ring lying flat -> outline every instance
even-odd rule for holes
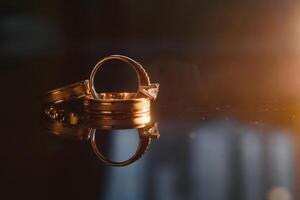
[[[149,98],[141,97],[136,97],[135,93],[101,93],[97,95],[101,97],[101,100],[94,99],[90,94],[86,96],[83,101],[84,109],[87,113],[89,126],[100,129],[114,129],[135,128],[139,128],[143,127],[151,121],[150,112],[150,108],[151,102]]]
[[[88,84],[89,80],[86,80],[72,84],[53,90],[50,91],[44,94],[44,95],[42,98],[42,103],[45,105],[57,104],[62,103],[69,101],[75,100],[81,98],[85,96],[89,93]]]

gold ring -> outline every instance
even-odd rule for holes
[[[48,105],[62,103],[69,101],[74,100],[81,98],[85,96],[89,93],[88,84],[89,80],[86,80],[72,84],[56,89],[50,91],[44,94],[44,95],[42,98],[42,102],[44,105]]]
[[[95,99],[90,95],[88,95],[84,98],[83,103],[84,109],[87,113],[87,124],[93,128],[104,129],[116,129],[135,128],[139,128],[144,127],[151,121],[150,112],[150,107],[151,103],[149,98],[141,97],[136,97],[135,93],[119,92],[121,93],[101,93],[97,95],[101,97],[101,100]]]
[[[94,99],[101,99],[97,93],[94,86],[94,78],[96,73],[101,66],[106,62],[112,60],[119,60],[124,62],[130,65],[135,71],[137,75],[139,84],[138,91],[135,96],[142,94],[152,99],[156,99],[158,91],[159,84],[151,84],[149,78],[149,77],[142,65],[130,58],[122,55],[111,55],[104,58],[97,63],[94,67],[90,75],[89,81],[88,86],[89,84],[90,92],[91,94]]]

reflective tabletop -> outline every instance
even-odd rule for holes
[[[169,4],[160,2],[100,2],[89,1],[71,3],[46,0],[43,4],[33,1],[18,4],[3,2],[0,18],[0,34],[3,42],[0,49],[1,65],[0,70],[1,86],[1,118],[2,147],[1,178],[2,182],[0,199],[78,199],[179,200],[183,199],[218,200],[234,199],[257,200],[284,200],[299,199],[300,172],[298,168],[300,161],[300,74],[299,3],[287,1],[264,1],[252,3],[248,1],[222,3],[209,1],[187,2],[174,1]],[[157,137],[151,139],[144,152],[134,162],[122,167],[109,166],[99,159],[92,148],[90,127],[81,127],[75,130],[73,126],[67,127],[59,120],[45,119],[45,109],[41,102],[42,96],[46,91],[76,82],[88,79],[95,64],[102,58],[112,54],[122,54],[137,60],[147,71],[152,81],[161,85],[156,102],[151,106],[151,117],[157,126]],[[121,161],[129,159],[137,151],[140,141],[139,129],[97,130],[94,135],[99,148],[110,160]],[[138,83],[134,71],[121,62],[113,61],[104,65],[95,76],[95,85],[97,92],[136,92]],[[82,98],[64,104],[65,110],[81,113]]]

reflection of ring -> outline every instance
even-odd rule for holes
[[[150,81],[148,76],[144,68],[137,62],[132,59],[125,56],[119,55],[111,55],[104,58],[97,63],[93,69],[90,76],[89,81],[89,86],[92,97],[96,99],[101,99],[97,93],[94,87],[94,78],[97,71],[105,62],[112,60],[120,60],[132,66],[136,73],[138,78],[139,84],[138,93],[136,94],[143,94],[150,98],[155,99],[157,95],[159,85],[157,84],[150,84]]]
[[[89,90],[88,89],[88,80],[86,80],[72,84],[53,90],[49,91],[50,92],[45,93],[42,99],[43,104],[47,105],[52,104],[56,104],[65,102],[77,99],[87,95]]]
[[[79,140],[88,140],[89,136],[90,128],[83,126],[80,122],[80,116],[77,114],[72,112],[68,112],[62,109],[52,108],[50,108],[45,110],[45,112],[46,116],[42,118],[42,123],[46,131],[52,134],[63,136],[74,139]]]
[[[90,139],[93,150],[97,157],[106,164],[112,166],[125,166],[130,164],[141,158],[148,148],[151,142],[151,138],[154,137],[158,137],[159,135],[156,123],[150,125],[143,129],[139,129],[139,145],[135,153],[132,157],[125,161],[118,162],[109,160],[106,156],[104,156],[98,148],[97,146],[95,137],[96,133],[96,129],[91,129],[90,134]],[[149,129],[153,134],[153,136],[148,135],[148,134]]]

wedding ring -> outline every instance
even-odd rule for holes
[[[50,91],[44,94],[44,95],[42,98],[42,103],[45,105],[57,104],[62,103],[69,101],[75,100],[81,98],[85,96],[89,93],[88,84],[89,80],[86,80],[72,84],[53,90]]]
[[[149,77],[144,68],[137,62],[125,56],[119,55],[112,55],[107,57],[106,57],[98,62],[93,69],[90,76],[89,83],[90,95],[85,96],[83,102],[83,106],[85,111],[89,113],[90,117],[89,121],[90,121],[92,126],[101,127],[106,129],[115,128],[119,128],[136,127],[140,128],[144,126],[151,121],[150,114],[151,101],[155,99],[157,96],[159,84],[150,84]],[[130,65],[135,71],[137,75],[139,83],[138,90],[136,93],[120,92],[122,93],[97,93],[94,87],[94,78],[97,71],[104,63],[113,60],[120,60]]]
[[[160,84],[151,84],[149,78],[149,77],[142,65],[130,58],[122,55],[111,55],[104,58],[97,63],[94,67],[90,75],[89,82],[88,84],[90,89],[91,94],[94,99],[101,99],[101,96],[99,96],[95,89],[94,84],[94,78],[96,73],[101,66],[106,62],[113,60],[119,60],[124,62],[130,65],[135,71],[137,75],[139,84],[138,90],[136,94],[136,96],[146,96],[154,100],[157,96],[159,85]]]
[[[139,144],[137,149],[135,153],[132,157],[125,161],[118,162],[114,161],[112,161],[102,154],[97,145],[95,135],[96,137],[96,129],[91,129],[90,134],[90,141],[94,152],[99,159],[106,164],[111,166],[115,166],[119,167],[128,165],[136,161],[140,158],[141,158],[148,148],[151,142],[151,140],[154,135],[156,135],[155,137],[156,139],[159,135],[156,122],[155,124],[150,124],[146,127],[142,129],[138,129],[139,133]],[[153,134],[151,138],[149,134],[149,130]]]
[[[151,103],[149,98],[141,97],[136,97],[135,93],[119,92],[121,93],[101,93],[97,95],[101,97],[101,100],[94,99],[90,94],[86,96],[83,101],[84,110],[88,113],[87,116],[88,125],[94,128],[103,129],[116,129],[135,128],[139,128],[143,127],[151,121],[150,112],[150,105]]]

